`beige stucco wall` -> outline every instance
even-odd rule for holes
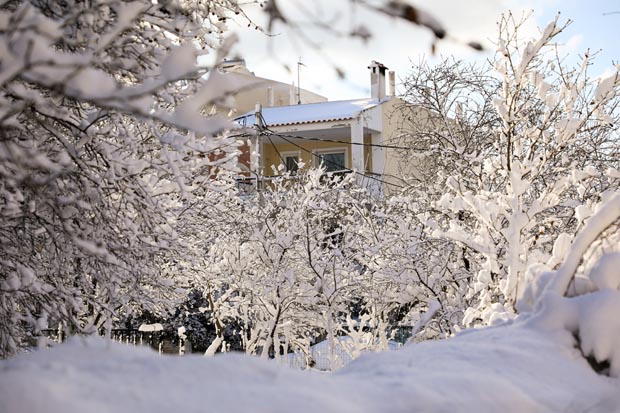
[[[401,138],[397,139],[398,135],[406,134],[407,126],[413,122],[430,124],[430,114],[426,111],[421,109],[409,107],[407,111],[399,110],[400,105],[409,105],[401,99],[395,98],[385,105],[383,116],[383,130],[384,144],[394,146],[401,146],[408,147],[411,143],[410,138]],[[404,185],[406,180],[412,178],[421,179],[420,171],[424,169],[428,163],[432,163],[433,159],[421,156],[413,151],[408,151],[396,149],[385,149],[385,162],[383,176],[383,180],[399,185]],[[386,189],[388,190],[397,188],[388,185]]]
[[[246,70],[229,72],[228,75],[237,79],[238,84],[248,84],[251,80],[255,85],[238,91],[233,95],[234,101],[234,108],[231,114],[231,117],[239,116],[254,110],[256,103],[260,103],[264,107],[268,107],[269,88],[273,88],[274,101],[272,106],[285,106],[290,104],[291,84],[289,84],[255,76],[250,72]],[[301,90],[301,100],[303,104],[310,103],[326,102],[327,98],[318,94],[302,89]]]
[[[269,176],[273,175],[272,165],[277,166],[282,163],[278,154],[278,150],[281,154],[287,152],[299,152],[300,158],[307,168],[312,167],[316,165],[315,156],[311,155],[316,151],[346,148],[346,167],[350,169],[351,161],[351,156],[350,145],[346,145],[341,143],[299,140],[295,142],[296,145],[285,143],[276,144],[272,145],[268,140],[265,140],[263,146],[263,155],[264,175]],[[349,136],[344,136],[336,140],[350,140]]]

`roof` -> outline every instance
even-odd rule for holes
[[[362,111],[378,106],[384,102],[367,98],[361,99],[326,102],[275,107],[262,108],[262,114],[267,126],[277,126],[301,124],[335,121],[352,119]],[[249,112],[235,119],[243,126],[253,126],[255,123],[255,117],[254,112]]]

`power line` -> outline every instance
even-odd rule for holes
[[[314,141],[334,143],[339,143],[343,144],[352,145],[390,149],[409,150],[413,150],[413,148],[390,145],[375,144],[369,143],[357,142],[337,140],[324,138],[314,137],[308,137],[296,135],[284,134],[278,133],[268,128],[264,128],[267,130],[279,136],[283,136],[289,138],[300,139],[310,141]]]
[[[319,155],[287,139],[288,135],[279,134],[265,126],[265,122],[261,112],[257,112],[255,115],[258,121],[258,125],[259,133],[267,131],[270,135],[266,135],[277,154],[285,166],[286,164],[279,151],[273,142],[270,136],[277,136],[301,150],[308,153],[313,156],[327,162],[344,170],[381,183],[403,189],[406,188],[400,185],[388,182],[370,175],[365,174],[355,170],[347,168],[342,165],[328,159],[326,159]],[[352,142],[329,140],[324,141],[348,144],[352,144]],[[370,144],[369,146],[378,146]],[[298,138],[305,139],[302,137],[297,137]],[[369,144],[361,144],[365,146]]]
[[[280,152],[273,142],[271,138],[272,137],[268,135],[267,137],[269,140],[272,146],[278,155],[279,158],[283,165],[286,165],[286,162],[282,156]]]
[[[363,177],[371,179],[384,184],[389,185],[403,189],[406,188],[405,187],[376,178],[370,175],[367,175],[358,171],[345,167],[337,163],[324,158],[317,154],[295,143],[290,141],[283,136],[278,134],[271,131],[273,135],[277,136],[281,138],[287,142],[308,153],[314,156],[319,158],[323,161],[327,161],[327,162],[342,168],[342,170],[357,174]]]
[[[414,148],[394,145],[376,144],[360,142],[345,141],[341,140],[331,139],[319,137],[312,137],[288,134],[278,133],[269,128],[264,118],[260,112],[255,113],[255,117],[258,122],[255,126],[257,126],[259,130],[266,130],[272,133],[277,135],[295,139],[301,139],[303,140],[314,141],[336,143],[369,147],[373,147],[389,149],[408,150],[414,150]]]
[[[257,118],[259,122],[259,131],[266,130],[264,117],[263,117],[261,112],[257,112],[255,115]],[[270,136],[267,136],[268,139],[271,144],[271,145],[276,152],[279,158],[283,165],[286,165],[286,162],[282,156],[280,152],[273,142]]]

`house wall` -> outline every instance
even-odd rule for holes
[[[272,145],[268,140],[264,140],[263,155],[264,175],[269,176],[273,175],[272,165],[277,166],[282,163],[278,154],[278,150],[280,153],[287,152],[300,152],[300,158],[307,168],[314,166],[314,158],[317,158],[311,154],[315,151],[334,149],[346,147],[347,168],[350,168],[351,162],[351,156],[350,145],[340,143],[313,141],[296,140],[295,145],[287,143],[281,143]],[[344,136],[336,140],[349,140],[349,136]]]
[[[403,100],[396,98],[391,98],[378,107],[379,111],[368,111],[363,118],[366,125],[364,139],[364,160],[365,172],[372,171],[379,174],[376,179],[387,182],[383,187],[384,193],[388,194],[400,190],[399,186],[406,186],[411,179],[424,180],[428,174],[423,172],[436,169],[435,165],[437,160],[418,151],[412,151],[382,148],[383,158],[383,169],[373,171],[373,152],[380,149],[367,145],[373,143],[408,147],[414,145],[413,138],[405,136],[415,123],[416,128],[429,129],[437,122],[432,113],[422,109],[409,107],[405,110],[400,109],[400,105],[407,105]],[[292,152],[297,152],[307,168],[314,166],[314,157],[311,153],[315,151],[347,147],[347,168],[352,168],[352,152],[350,144],[343,143],[314,141],[295,139],[295,145],[288,143],[274,143],[279,153]],[[263,174],[268,177],[274,175],[271,165],[278,166],[281,161],[275,148],[267,139],[263,138],[262,155]],[[312,130],[315,136],[320,136],[320,130],[333,131],[334,124],[313,123],[290,126],[283,133],[294,135],[299,135]],[[342,129],[329,138],[336,140],[350,142],[351,128],[339,125]],[[370,129],[371,126],[383,130],[380,132]],[[404,133],[404,137],[400,139],[394,139]],[[245,161],[249,165],[249,157]]]
[[[365,126],[363,141],[366,145],[363,150],[363,160],[364,172],[373,172],[382,176],[378,179],[398,185],[404,185],[403,178],[414,177],[419,178],[423,175],[418,172],[423,171],[435,161],[403,150],[372,147],[368,144],[403,144],[403,140],[393,140],[406,128],[407,122],[428,121],[429,116],[422,111],[410,110],[405,112],[398,109],[400,105],[405,105],[404,101],[395,97],[388,97],[378,106],[363,112],[358,120]],[[290,104],[291,96],[291,85],[273,80],[257,77],[243,66],[236,66],[227,70],[228,74],[237,78],[240,84],[247,84],[258,81],[250,87],[238,91],[233,95],[235,108],[230,116],[236,116],[253,111],[257,102],[265,107],[269,107],[269,87],[273,90],[273,106],[285,106]],[[341,143],[295,140],[303,149],[288,143],[276,143],[276,148],[265,138],[261,146],[262,156],[260,161],[265,176],[273,175],[272,165],[278,166],[281,162],[277,152],[297,152],[307,168],[315,165],[313,151],[347,147],[347,168],[353,168],[352,155],[355,151],[351,145]],[[327,101],[326,97],[301,89],[301,103],[318,103]],[[309,130],[317,131],[330,126],[319,123],[310,125],[302,124],[291,132],[301,134]],[[243,147],[239,163],[242,170],[250,170],[249,148]],[[352,136],[348,127],[337,140],[350,141]],[[384,189],[388,191],[395,186],[386,185]],[[375,162],[378,165],[373,165],[373,154]]]
[[[305,149],[305,151],[294,145],[287,144],[275,145],[277,149],[280,153],[293,152],[300,152],[300,157],[306,168],[315,166],[315,161],[316,157],[307,151],[309,151],[313,153],[331,149],[338,150],[346,148],[346,168],[352,169],[352,160],[351,145],[339,143],[315,142],[311,144],[297,144]],[[276,151],[270,143],[266,142],[264,149],[265,175],[271,175],[271,165],[279,165],[281,161]],[[369,173],[373,171],[372,155],[369,151],[364,154],[365,162],[365,168],[364,172]],[[366,134],[364,138],[364,143],[368,145],[372,143],[371,135]]]
[[[220,80],[226,83],[221,92],[226,94],[216,101],[203,107],[203,112],[210,115],[218,113],[233,118],[255,110],[256,103],[260,103],[264,107],[288,106],[291,102],[291,84],[281,82],[256,76],[244,66],[233,66],[218,73],[223,76]],[[304,89],[300,89],[301,103],[315,103],[326,102],[328,98]],[[273,89],[273,101],[271,106],[269,100],[269,88]],[[297,88],[294,88],[294,99],[296,103]]]
[[[398,152],[394,149],[376,148],[368,145],[373,143],[372,134],[380,134],[381,138],[380,143],[385,145],[394,144],[391,140],[400,133],[403,125],[406,121],[403,117],[403,112],[398,110],[398,106],[406,103],[401,99],[392,97],[377,108],[379,111],[372,109],[364,113],[364,126],[381,129],[381,132],[365,129],[364,142],[367,146],[364,147],[364,166],[365,172],[373,171],[373,151],[382,151],[384,163],[383,168],[374,172],[384,176],[380,179],[401,185],[403,175],[414,175],[420,166],[413,158],[408,158],[406,153]],[[309,141],[301,140],[294,142],[306,150],[301,150],[292,144],[285,143],[275,144],[279,152],[300,151],[301,160],[308,166],[313,166],[313,156],[306,151],[311,151],[348,146],[347,161],[347,167],[352,168],[351,146],[340,143]],[[279,165],[281,162],[276,151],[268,140],[264,140],[263,155],[264,174],[269,177],[272,173],[271,165]],[[350,128],[344,134],[336,140],[350,141]],[[302,133],[304,125],[299,125],[298,133]]]
[[[392,192],[399,189],[396,185],[404,185],[403,178],[410,176],[417,176],[422,164],[414,157],[412,153],[398,149],[384,148],[384,159],[383,180],[394,185],[386,185],[386,192]],[[416,121],[416,119],[404,119],[405,116],[423,117],[422,113],[415,111],[403,111],[398,109],[402,105],[406,105],[406,102],[399,98],[393,98],[383,105],[383,116],[382,120],[383,130],[383,144],[394,146],[406,146],[401,139],[395,139],[402,134],[407,123]]]
[[[231,117],[239,116],[254,110],[256,103],[260,103],[263,107],[269,107],[268,99],[269,95],[268,88],[272,88],[274,97],[273,106],[285,106],[290,104],[291,85],[289,84],[255,76],[250,72],[246,70],[245,72],[233,72],[228,74],[236,78],[239,84],[247,84],[249,79],[259,82],[252,86],[238,91],[233,95],[234,99],[234,108],[231,114]],[[301,90],[301,100],[303,104],[312,103],[326,102],[327,98],[318,94],[302,89]],[[297,90],[295,87],[295,94]]]

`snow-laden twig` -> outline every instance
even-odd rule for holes
[[[547,286],[546,291],[553,292],[562,296],[565,295],[578,267],[582,261],[584,254],[604,231],[620,218],[620,193],[616,193],[610,199],[603,203],[595,213],[587,220],[585,225],[574,240],[568,252],[565,260],[556,272],[554,276]]]

